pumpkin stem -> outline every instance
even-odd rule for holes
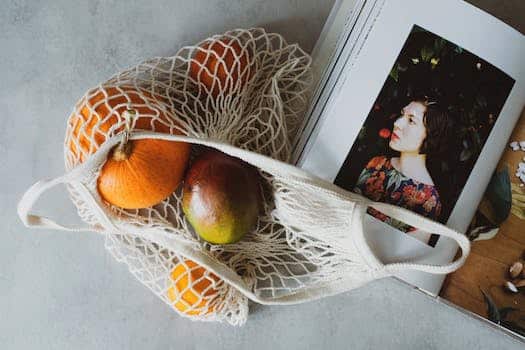
[[[112,156],[113,160],[118,161],[123,161],[129,159],[129,157],[131,153],[132,147],[132,142],[128,142],[124,143],[120,142],[114,150]]]
[[[123,114],[123,118],[125,119],[125,128],[123,134],[122,140],[115,149],[113,153],[113,159],[117,161],[122,161],[128,159],[131,153],[132,148],[132,144],[129,140],[129,136],[131,132],[132,122],[136,115],[136,111],[128,108]]]

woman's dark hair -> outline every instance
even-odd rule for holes
[[[430,156],[441,155],[448,151],[450,143],[450,136],[453,125],[453,120],[447,111],[441,109],[437,103],[431,102],[427,98],[423,99],[417,99],[412,101],[418,102],[424,105],[426,109],[423,120],[427,133],[420,150],[420,154],[426,154]]]
[[[443,108],[437,103],[427,97],[412,99],[411,101],[423,104],[426,108],[423,120],[427,134],[421,146],[420,153],[428,156],[426,160],[426,165],[438,191],[443,207],[440,217],[447,219],[453,206],[449,206],[453,198],[452,188],[450,186],[450,177],[447,175],[448,169],[456,167],[450,163],[455,163],[454,157],[450,155],[456,153],[458,148],[458,139],[456,135],[454,119],[450,112]],[[446,163],[446,168],[443,167]],[[436,238],[434,235],[432,239]]]

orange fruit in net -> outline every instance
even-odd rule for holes
[[[217,284],[221,281],[219,277],[197,264],[191,260],[186,259],[175,266],[171,273],[171,278],[174,282],[172,286],[167,289],[167,296],[177,310],[187,315],[194,315],[209,314],[213,312],[215,308],[214,305],[210,305],[219,295]]]
[[[218,40],[206,42],[198,48],[190,64],[190,76],[195,80],[206,87],[215,98],[221,91],[228,92],[236,87],[240,78],[242,87],[250,77],[249,57],[248,51],[242,48],[237,40],[233,38],[222,38]]]
[[[118,152],[120,157],[113,157],[118,153],[113,150],[101,171],[97,184],[97,189],[104,200],[114,205],[128,209],[146,208],[157,204],[174,192],[180,183],[189,158],[191,145],[187,143],[150,139],[128,140],[124,148],[127,152]],[[149,92],[130,85],[100,86],[91,91],[78,102],[75,112],[70,116],[66,143],[70,151],[67,157],[70,164],[82,163],[109,138],[124,131],[126,123],[124,114],[133,111],[133,119],[130,126],[133,130],[143,130],[170,133],[170,126],[174,127],[175,123],[165,112],[164,99],[160,96],[155,96]]]
[[[127,209],[136,209],[149,207],[157,204],[171,195],[177,188],[181,182],[189,159],[191,145],[187,143],[153,139],[141,139],[137,140],[128,140],[125,145],[120,144],[114,148],[102,168],[97,181],[97,188],[99,193],[104,200],[114,205]]]
[[[82,163],[91,154],[95,152],[106,139],[124,130],[124,126],[122,114],[129,108],[135,111],[138,116],[134,125],[134,129],[169,133],[171,124],[169,118],[164,112],[156,98],[146,91],[140,90],[130,85],[106,86],[97,87],[77,103],[76,111],[70,116],[68,123],[69,128],[66,143],[75,160],[77,159]],[[113,126],[119,122],[123,124],[112,131]]]

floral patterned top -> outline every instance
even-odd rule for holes
[[[391,164],[391,161],[384,156],[379,156],[371,159],[365,168],[361,173],[355,186],[354,191],[365,196],[370,199],[376,201],[384,202],[402,207],[429,218],[437,221],[441,213],[441,204],[439,196],[435,186],[416,181],[404,175]],[[374,217],[395,227],[404,232],[409,232],[414,230],[414,228],[397,220],[391,218],[372,208],[367,211]]]

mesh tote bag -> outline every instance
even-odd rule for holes
[[[104,236],[106,248],[116,260],[125,263],[137,279],[182,316],[201,321],[225,321],[233,325],[242,325],[248,316],[248,300],[263,304],[287,304],[304,302],[357,288],[372,280],[392,275],[398,271],[409,269],[441,274],[452,272],[461,266],[469,253],[470,246],[467,238],[445,226],[398,207],[372,201],[337,187],[289,164],[291,146],[307,106],[310,82],[310,57],[297,46],[288,44],[280,35],[268,33],[261,29],[233,30],[211,37],[194,46],[182,48],[175,56],[151,59],[121,73],[87,92],[76,105],[68,121],[64,146],[66,171],[62,176],[37,182],[25,193],[18,205],[18,214],[26,226],[74,231],[94,231]],[[207,243],[195,233],[182,211],[182,186],[157,204],[141,209],[124,209],[104,201],[97,189],[97,179],[110,153],[117,147],[146,139],[192,144],[191,159],[204,149],[215,149],[250,164],[259,173],[262,207],[256,226],[237,243],[220,245]],[[415,227],[456,240],[463,253],[455,261],[444,265],[428,265],[405,262],[383,264],[367,244],[363,219],[369,206]],[[66,227],[49,218],[30,214],[38,199],[46,190],[61,184],[66,185],[85,227]]]

